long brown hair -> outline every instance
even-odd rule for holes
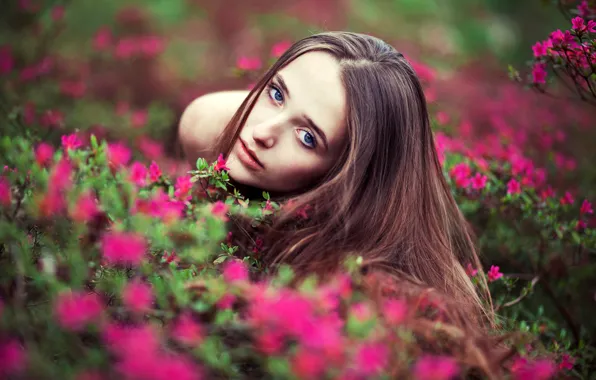
[[[214,150],[228,155],[261,92],[278,71],[300,55],[313,51],[327,52],[336,58],[341,68],[341,78],[347,94],[347,115],[345,120],[349,141],[337,163],[321,181],[295,198],[266,233],[265,240],[269,245],[265,257],[270,264],[288,263],[300,274],[328,274],[339,269],[344,259],[351,255],[361,255],[367,268],[391,273],[400,279],[435,289],[454,301],[463,323],[474,325],[487,317],[491,321],[490,298],[484,279],[480,279],[482,291],[479,295],[463,267],[468,263],[477,268],[481,267],[469,226],[458,208],[443,174],[430,126],[425,98],[421,84],[415,72],[404,56],[382,40],[368,35],[348,32],[326,32],[307,37],[295,43],[260,79],[222,133]],[[307,209],[309,218],[297,228],[291,222],[297,209]]]

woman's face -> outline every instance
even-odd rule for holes
[[[228,157],[229,174],[236,182],[275,192],[294,192],[309,186],[326,174],[329,169],[335,164],[346,141],[346,93],[340,78],[340,66],[330,54],[322,52],[309,52],[297,58],[279,71],[259,96],[238,139]]]

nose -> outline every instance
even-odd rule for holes
[[[277,115],[263,120],[258,124],[253,127],[252,136],[256,144],[262,148],[269,149],[273,147],[277,142],[282,129],[284,123],[282,115]]]

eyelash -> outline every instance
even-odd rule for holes
[[[299,136],[299,138],[303,146],[308,149],[313,149],[317,146],[317,142],[316,137],[312,133],[308,131],[303,129],[299,129],[298,132],[304,132],[307,134],[305,135],[310,135],[312,139],[312,145],[309,145],[303,141]],[[276,100],[274,96],[271,95],[271,91],[274,90],[278,92],[282,95],[282,99],[283,97],[283,92],[272,82],[270,82],[267,86],[267,94],[270,99],[275,103],[279,105],[278,101]]]

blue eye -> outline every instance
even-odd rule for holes
[[[268,87],[268,94],[271,99],[278,103],[282,103],[284,99],[283,96],[282,92],[275,86],[273,84],[269,84]]]
[[[312,149],[316,147],[316,140],[314,136],[309,132],[305,130],[298,130],[299,138],[303,144],[307,147]]]

